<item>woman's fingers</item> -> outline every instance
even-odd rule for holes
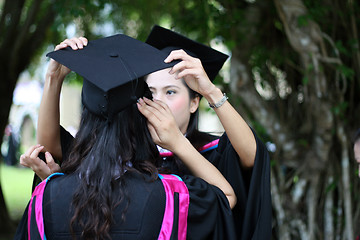
[[[20,156],[20,164],[23,166],[31,168],[35,171],[35,170],[40,168],[42,163],[42,161],[39,157],[38,159],[38,155],[44,148],[45,147],[38,145],[34,145],[36,146],[31,146],[26,152]]]
[[[41,146],[38,144],[39,145],[31,146],[25,153],[20,156],[20,164],[26,167],[28,167],[32,169],[42,180],[46,178],[51,174],[55,172],[59,172],[61,170],[58,164],[56,164],[51,154],[48,152],[45,153],[46,163],[39,158],[38,156],[40,152],[44,150],[44,146]]]
[[[56,50],[68,47],[68,46],[72,48],[74,50],[81,49],[88,44],[88,40],[84,37],[78,37],[80,38],[73,37],[75,38],[67,39],[66,39],[56,46],[55,49]]]
[[[178,73],[176,72],[180,73],[185,70],[191,69],[195,72],[192,74],[200,74],[202,69],[202,65],[200,59],[191,57],[191,58],[182,61],[173,66],[169,73],[171,74]],[[177,78],[182,78],[179,76],[177,76]]]
[[[148,109],[153,112],[153,113],[158,115],[159,114],[164,111],[163,105],[161,105],[157,102],[154,102],[157,100],[151,100],[145,97],[143,97],[144,98],[140,99],[140,101],[142,100],[146,105],[147,107],[148,105]]]
[[[82,41],[83,45],[83,46],[87,46],[88,42],[87,38],[83,37],[79,37],[79,40]]]
[[[44,146],[40,146],[36,148],[35,148],[33,152],[30,154],[30,158],[33,159],[37,159],[39,154],[44,148]]]
[[[168,105],[164,102],[160,100],[154,99],[153,101],[157,104],[159,105],[157,106],[161,106],[161,111],[165,114],[166,112],[166,117],[169,117],[169,113],[171,117],[173,117],[172,112]]]
[[[173,50],[164,61],[164,62],[168,63],[174,60],[183,60],[183,61],[187,59],[192,58],[191,56],[187,54],[184,50],[180,49],[181,50]]]
[[[172,117],[172,113],[170,109],[166,103],[156,99],[151,100],[145,97],[143,99],[146,104],[152,108],[150,109],[154,109],[153,112],[153,113],[158,115],[159,119],[160,118],[164,117],[167,118],[169,117],[169,113]]]
[[[55,48],[54,50],[56,51],[57,50],[62,49],[68,47],[68,45],[67,44],[62,42],[63,43],[58,44]]]
[[[49,152],[46,152],[45,155],[47,165],[49,168],[51,172],[51,173],[58,172],[61,170],[60,166],[57,164],[55,162],[52,156]]]
[[[154,126],[150,123],[147,124],[147,125],[151,136],[155,144],[160,144],[160,139],[159,135]]]
[[[170,109],[167,104],[159,100],[153,99],[155,100],[151,100],[144,97],[143,100],[148,111],[152,113],[156,117],[157,121],[152,123],[155,127],[159,125],[155,124],[160,124],[164,126],[162,127],[167,127],[168,125],[172,125],[173,122],[176,126],[176,124],[175,120]],[[142,98],[140,101],[141,102]]]
[[[30,167],[27,160],[26,156],[23,154],[20,156],[20,163],[21,165],[26,167]]]
[[[26,167],[32,167],[32,164],[36,164],[34,163],[37,159],[38,155],[44,147],[39,145],[37,145],[31,146],[25,153],[20,156],[20,164]]]
[[[137,104],[139,111],[147,118],[148,122],[147,126],[148,126],[149,131],[152,138],[155,143],[158,144],[160,143],[160,139],[159,134],[157,131],[158,128],[154,126],[160,126],[161,124],[161,122],[159,118],[150,110],[151,108],[150,106],[146,105],[144,101],[143,100],[139,100],[139,101]],[[151,109],[154,110],[156,109]]]
[[[140,98],[138,104],[137,103],[140,112],[146,117],[148,121],[149,121],[153,124],[159,124],[161,120],[160,116],[160,112],[155,108],[154,107],[147,104],[144,100]]]
[[[40,147],[40,144],[35,145],[30,147],[29,148],[25,153],[24,155],[26,156],[30,156],[33,151],[37,148]]]
[[[73,38],[71,39],[66,39],[62,42],[60,43],[62,44],[66,44],[66,45],[71,47],[73,50],[82,49],[84,45],[83,46],[83,42],[79,39],[77,38]]]

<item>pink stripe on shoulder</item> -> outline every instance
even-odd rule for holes
[[[187,228],[187,220],[189,204],[189,195],[187,187],[183,181],[179,177],[175,175],[165,174],[158,174],[163,184],[165,190],[166,196],[166,203],[164,216],[162,225],[161,230],[159,234],[158,240],[166,240],[170,239],[173,227],[174,213],[174,192],[179,192],[179,208],[178,231],[178,240],[186,240]]]
[[[39,232],[40,236],[42,240],[44,239],[44,224],[42,212],[42,207],[43,195],[44,189],[46,185],[46,180],[44,180],[38,185],[37,185],[33,193],[29,204],[28,213],[28,239],[30,240],[31,238],[30,231],[31,215],[32,209],[32,205],[35,197],[35,219]]]
[[[219,141],[219,139],[215,139],[217,140],[214,140],[200,148],[199,148],[198,152],[199,150],[200,152],[207,149],[215,146],[218,145]]]
[[[160,152],[160,156],[163,157],[168,157],[173,155],[173,153],[169,151],[170,152]]]

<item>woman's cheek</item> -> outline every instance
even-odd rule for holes
[[[174,115],[178,115],[175,113],[183,113],[183,112],[186,108],[188,105],[188,100],[187,102],[185,98],[179,98],[174,101],[173,101],[169,104],[168,104],[173,114]]]

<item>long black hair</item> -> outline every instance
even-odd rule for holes
[[[157,177],[157,168],[160,164],[161,158],[148,130],[145,117],[138,110],[135,103],[117,114],[110,121],[93,114],[84,107],[79,130],[75,138],[71,152],[68,159],[62,165],[62,171],[68,174],[72,173],[77,174],[80,178],[80,182],[74,194],[73,199],[74,214],[71,220],[70,227],[73,233],[73,227],[78,225],[82,231],[82,237],[86,239],[102,239],[109,238],[109,231],[113,218],[112,214],[115,207],[122,201],[128,201],[127,194],[124,190],[125,182],[123,177],[126,171],[135,171],[150,175],[154,181]],[[114,193],[115,188],[117,194]]]

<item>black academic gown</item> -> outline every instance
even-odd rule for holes
[[[256,141],[257,147],[254,165],[253,168],[245,170],[240,165],[239,158],[228,138],[225,132],[219,139],[218,147],[212,150],[202,153],[204,157],[214,164],[228,181],[233,188],[237,197],[237,203],[232,211],[237,237],[240,240],[262,240],[271,239],[272,221],[272,209],[270,187],[270,161],[268,152],[265,146],[253,131]],[[61,142],[63,153],[63,158],[67,157],[73,138],[65,129],[61,127]],[[164,162],[164,166],[174,173],[182,176],[190,173],[186,169],[180,171],[176,165],[173,158],[169,157]]]
[[[237,197],[237,203],[233,210],[233,214],[235,226],[237,233],[238,239],[245,240],[251,239],[262,240],[271,239],[272,223],[272,210],[270,186],[270,161],[268,151],[260,139],[254,134],[256,141],[257,147],[254,165],[252,169],[246,170],[241,168],[238,155],[232,146],[226,134],[221,137],[217,148],[207,153],[206,158],[215,165],[232,186]]]
[[[114,220],[110,230],[110,235],[112,239],[124,239],[128,240],[137,239],[152,240],[157,239],[163,219],[165,206],[165,193],[163,185],[160,180],[152,181],[145,180],[143,175],[133,172],[127,172],[125,175],[125,184],[127,195],[129,199],[129,204],[126,208],[125,215],[125,221],[121,220],[123,211],[125,207],[125,201],[116,207],[113,213]],[[232,240],[236,240],[232,216],[227,199],[221,190],[214,186],[208,184],[204,181],[198,178],[191,176],[184,176],[183,180],[188,189],[190,199],[187,223],[187,239],[202,240],[200,239],[220,240],[227,239]],[[71,174],[51,179],[47,184],[44,192],[43,213],[46,238],[58,240],[67,239],[71,239],[71,234],[69,229],[69,225],[73,212],[71,207],[72,197],[80,178],[75,174]],[[27,209],[18,228],[14,239],[27,239]],[[30,231],[34,232],[37,230],[33,215],[30,222],[31,224]],[[80,226],[75,226],[74,231],[77,237],[80,236],[81,230]]]
[[[218,147],[212,150],[202,153],[204,157],[210,161],[219,170],[232,186],[237,197],[237,203],[232,211],[237,235],[237,239],[246,240],[262,240],[271,239],[272,223],[272,209],[270,187],[270,161],[268,151],[260,139],[254,134],[256,141],[257,147],[254,166],[250,169],[245,170],[240,165],[239,158],[228,138],[225,132],[219,139]],[[186,174],[190,172],[186,169],[179,170],[171,156],[164,159],[164,166],[179,175]]]

